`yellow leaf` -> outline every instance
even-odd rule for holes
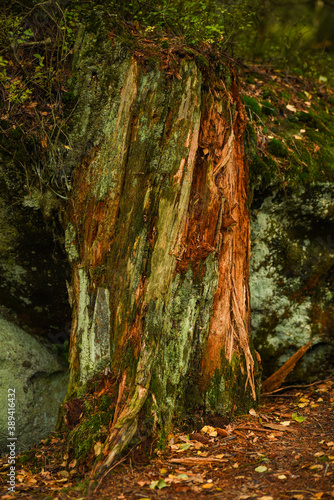
[[[202,488],[207,489],[213,488],[215,486],[211,483],[205,483],[207,484],[203,484],[202,487]]]
[[[281,475],[280,476],[279,474],[278,479],[283,480],[287,479],[287,477],[283,474]]]
[[[161,469],[160,470],[161,475],[162,474],[166,474],[167,472],[167,470],[163,468]]]
[[[64,147],[69,150],[71,149],[69,146],[65,145]]]
[[[265,466],[259,466],[256,468],[255,469],[256,472],[262,473],[266,471],[267,471],[267,467]]]
[[[101,455],[100,454],[102,450],[102,444],[99,440],[94,446],[94,450],[95,456]]]
[[[217,432],[215,428],[211,426],[205,425],[201,430],[202,433],[207,434],[211,437],[215,437],[217,436]]]
[[[295,107],[295,106],[289,104],[285,107],[290,111],[295,112],[297,111]]]

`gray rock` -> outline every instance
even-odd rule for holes
[[[333,374],[334,335],[334,187],[331,183],[320,183],[287,194],[275,193],[264,199],[259,209],[253,209],[251,230],[252,234],[252,248],[250,274],[252,325],[255,347],[261,354],[265,378],[270,375],[301,347],[313,339],[312,347],[298,364],[288,380],[306,383]]]
[[[0,411],[0,454],[8,453],[8,407],[7,402],[9,389],[15,389],[15,436],[17,440],[16,452],[24,450],[37,443],[54,431],[57,421],[59,408],[66,394],[68,379],[68,371],[65,363],[58,359],[57,355],[33,337],[20,328],[0,316],[0,398],[1,402]]]

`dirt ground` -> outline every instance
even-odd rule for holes
[[[334,383],[333,379],[309,387],[297,388],[263,397],[259,407],[248,415],[237,418],[226,426],[222,425],[222,419],[208,419],[207,425],[193,433],[176,433],[170,436],[169,444],[164,452],[153,453],[154,444],[140,445],[120,461],[99,484],[91,484],[88,493],[89,477],[87,466],[80,466],[63,451],[61,438],[57,436],[36,448],[17,462],[16,495],[9,495],[6,484],[8,468],[5,457],[0,461],[1,496],[3,500],[11,498],[57,500],[89,498],[93,500],[134,500],[159,499],[163,500],[232,499],[244,500],[249,499],[270,500],[287,499],[306,500],[334,498]],[[152,452],[153,459],[147,459]]]

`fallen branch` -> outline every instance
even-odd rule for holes
[[[307,351],[311,345],[313,341],[312,341],[307,344],[298,350],[293,356],[289,358],[287,362],[273,374],[263,382],[261,393],[269,393],[279,389],[284,382],[287,376],[294,368],[296,364],[303,356]]]
[[[170,459],[169,462],[173,463],[199,465],[203,464],[204,465],[212,463],[226,463],[226,459],[220,459],[213,457],[186,457],[184,458],[174,459]]]
[[[334,380],[334,376],[326,379],[318,381],[308,384],[303,384],[287,386],[281,387],[275,390],[270,392],[262,393],[262,396],[267,396],[276,395],[276,394],[275,393],[286,390],[297,388],[304,388],[311,387],[315,385],[319,385],[326,382]],[[286,395],[289,396],[293,397],[296,395]],[[277,395],[278,396],[284,396],[282,395]],[[284,397],[286,397],[285,394]]]
[[[273,432],[270,430],[256,427],[248,426],[241,426],[243,427],[239,427],[235,428],[233,432],[236,430],[248,430],[256,432]]]

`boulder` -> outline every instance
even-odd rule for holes
[[[54,431],[57,421],[59,408],[65,396],[68,382],[68,370],[67,363],[57,356],[55,352],[19,327],[0,316],[0,399],[2,403],[0,407],[0,454],[8,453],[8,407],[7,403],[9,394],[14,394],[9,389],[15,389],[15,436],[17,440],[16,452],[24,450],[37,443]]]
[[[302,346],[313,340],[312,346],[289,376],[288,382],[310,382],[333,374],[334,370],[334,226],[334,186],[330,183],[318,183],[305,188],[300,188],[288,193],[274,192],[259,201],[253,206],[251,230],[252,236],[252,247],[250,273],[252,324],[255,347],[261,355],[263,367],[263,378],[269,376]]]

